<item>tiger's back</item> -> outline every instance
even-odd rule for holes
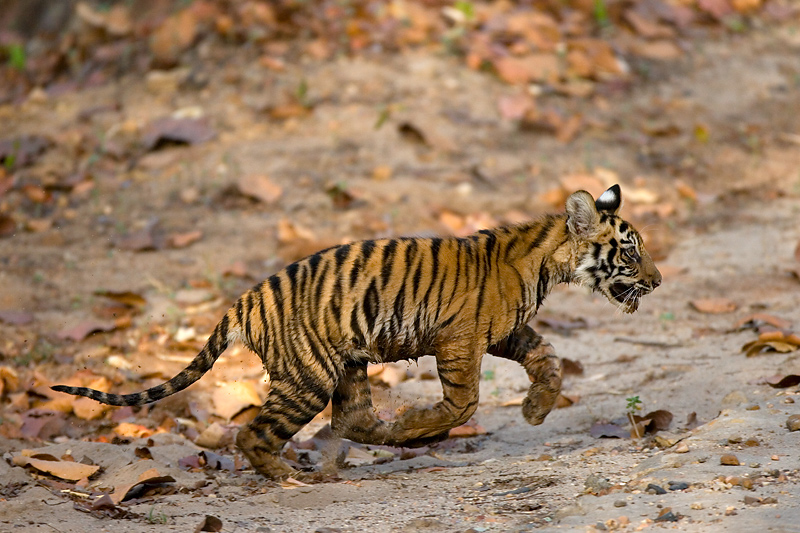
[[[337,434],[360,442],[414,446],[445,439],[450,428],[468,420],[477,406],[480,359],[486,353],[519,361],[533,382],[522,411],[529,423],[540,424],[555,402],[561,383],[560,362],[549,345],[527,325],[555,283],[578,281],[602,293],[629,313],[636,309],[641,296],[653,290],[661,280],[635,229],[617,216],[622,199],[616,186],[595,201],[583,190],[570,196],[565,214],[548,216],[531,223],[482,231],[466,238],[402,238],[364,241],[330,248],[293,263],[246,292],[227,312],[193,363],[169,381],[139,394],[115,395],[83,388],[57,386],[53,389],[115,405],[135,405],[152,402],[186,388],[207,372],[230,343],[239,340],[260,356],[271,378],[268,398],[257,417],[239,432],[236,443],[257,470],[271,477],[290,473],[278,456],[283,444],[332,400],[333,412],[332,426]],[[435,354],[444,398],[430,409],[410,409],[392,424],[375,417],[366,372],[367,362],[384,362],[415,358]]]

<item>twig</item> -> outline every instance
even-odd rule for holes
[[[685,345],[682,343],[668,343],[659,341],[643,339],[638,339],[626,337],[615,337],[614,341],[618,342],[622,342],[647,346],[669,348],[675,348],[682,347]]]

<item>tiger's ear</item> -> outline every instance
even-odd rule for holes
[[[621,208],[622,204],[621,190],[618,184],[615,184],[608,189],[602,194],[598,198],[595,202],[596,209],[599,211],[604,211],[616,215],[618,214]]]
[[[567,226],[569,231],[577,236],[584,238],[590,238],[595,234],[595,230],[599,222],[600,217],[594,200],[590,193],[581,190],[574,193],[567,199],[566,206],[566,211],[568,215]]]

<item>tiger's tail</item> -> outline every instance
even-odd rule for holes
[[[159,385],[141,392],[123,395],[106,393],[91,388],[60,385],[51,386],[52,390],[78,396],[88,397],[101,403],[116,406],[126,406],[141,405],[154,402],[181,391],[197,381],[210,370],[218,358],[225,350],[240,329],[235,312],[231,308],[217,325],[203,348],[187,367],[168,381]]]

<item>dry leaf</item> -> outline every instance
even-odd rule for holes
[[[498,103],[498,109],[502,118],[509,120],[519,120],[525,118],[531,120],[535,119],[536,111],[536,104],[534,99],[527,93],[516,93],[512,95],[504,95],[499,98]]]
[[[536,53],[520,57],[506,56],[495,59],[494,66],[498,75],[502,80],[510,84],[521,84],[533,81],[538,82],[557,83],[561,76],[559,60],[555,54],[545,53]]]
[[[153,435],[154,431],[142,425],[126,422],[122,422],[115,427],[113,431],[116,434],[122,437],[133,438],[138,438],[149,437]]]
[[[281,481],[281,487],[285,489],[292,489],[302,487],[308,487],[309,485],[291,477],[287,477],[286,479]]]
[[[155,488],[159,488],[166,484],[175,482],[174,477],[167,475],[162,475],[157,468],[152,468],[139,475],[137,481],[130,483],[121,484],[114,487],[114,492],[110,495],[113,502],[117,505],[124,501],[144,496],[149,491]]]
[[[783,375],[773,376],[764,379],[764,382],[774,388],[784,388],[793,387],[800,384],[800,375],[792,374],[781,376]]]
[[[72,340],[77,342],[82,340],[94,333],[101,332],[107,332],[112,331],[117,328],[116,323],[110,321],[86,320],[75,325],[61,330],[55,334],[57,337],[64,340]]]
[[[780,330],[789,330],[791,327],[791,322],[766,313],[754,313],[743,318],[737,321],[734,327],[735,330],[750,329],[759,329],[765,325],[769,325]]]
[[[189,231],[191,232],[173,234],[168,239],[168,243],[171,248],[184,248],[196,242],[202,238],[203,234],[201,230]]]
[[[729,299],[720,297],[721,298],[712,298],[691,300],[690,304],[694,309],[702,313],[711,314],[719,314],[733,312],[738,308],[738,305]]]
[[[465,424],[451,429],[449,432],[449,438],[455,438],[472,437],[486,434],[487,432],[484,427],[471,420]]]
[[[283,192],[283,188],[264,175],[247,175],[240,177],[236,184],[240,192],[245,195],[258,200],[266,204],[271,204],[277,201],[281,196]]]
[[[25,325],[30,324],[33,320],[35,316],[31,313],[26,311],[10,310],[0,310],[0,322],[15,325]]]
[[[218,518],[214,516],[210,515],[206,515],[202,522],[195,528],[194,533],[207,532],[219,532],[223,530],[223,522]]]
[[[145,150],[149,151],[157,149],[169,143],[194,145],[209,141],[216,137],[216,132],[207,123],[205,119],[185,117],[181,118],[169,117],[163,117],[152,122],[145,128],[142,138],[142,144]]]
[[[721,20],[733,12],[733,10],[728,0],[697,0],[697,6],[703,11],[707,12],[718,20]]]
[[[21,454],[13,457],[13,465],[25,467],[28,466],[32,467],[42,472],[47,473],[64,480],[75,482],[81,479],[90,477],[96,473],[100,467],[96,465],[89,465],[68,461],[62,461],[47,455],[48,459],[39,458],[43,456],[35,453],[31,450],[22,450]]]
[[[579,401],[580,397],[576,395],[569,395],[561,393],[557,398],[554,408],[558,409],[570,407]]]
[[[15,369],[5,365],[0,367],[0,396],[16,391],[19,386],[19,377]]]
[[[225,419],[229,420],[241,411],[251,406],[260,406],[264,401],[257,392],[255,384],[251,381],[237,381],[224,383],[214,389],[212,395],[212,399],[216,414]]]
[[[197,18],[191,9],[185,9],[168,18],[157,28],[150,40],[150,49],[157,64],[164,67],[172,66],[177,63],[181,53],[193,43],[197,34]]]

